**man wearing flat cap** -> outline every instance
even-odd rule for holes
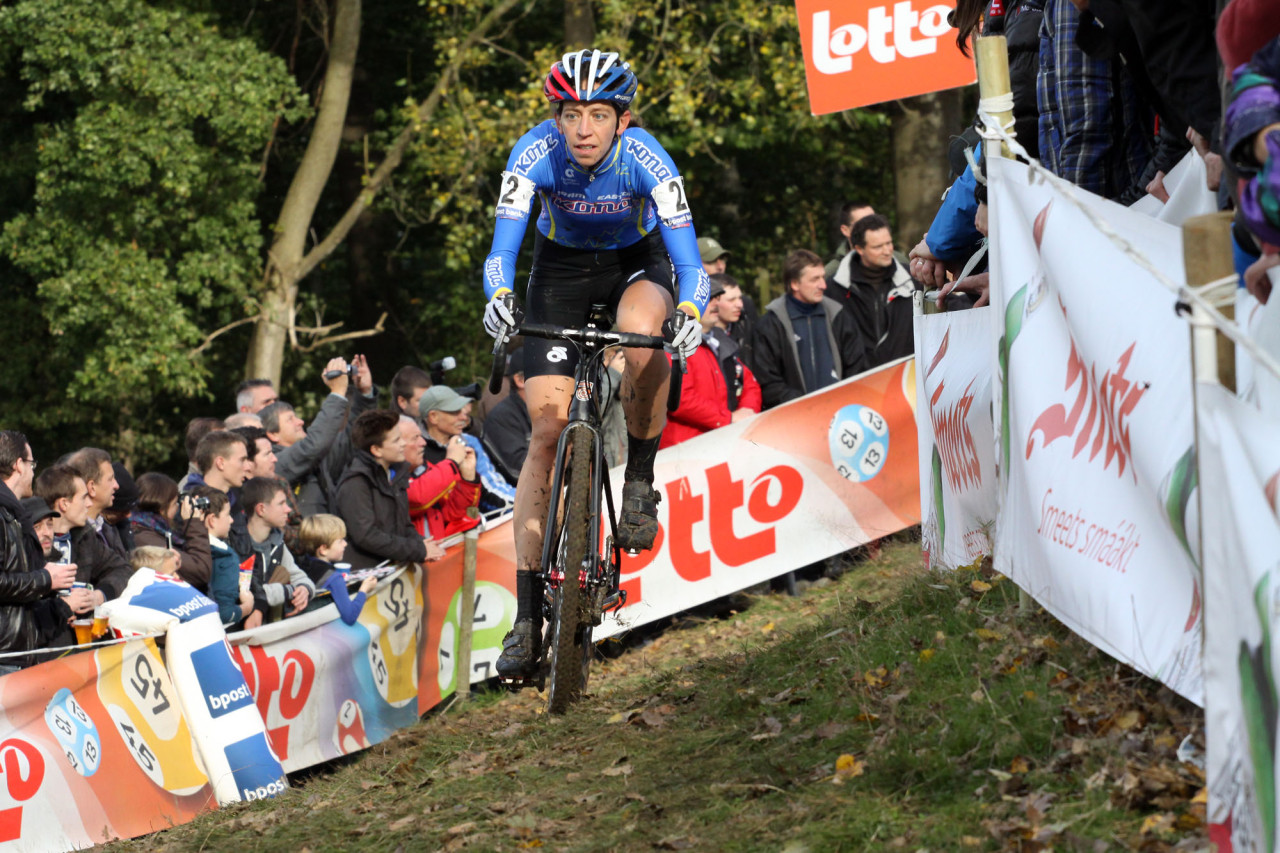
[[[467,432],[473,400],[458,393],[447,385],[435,385],[425,391],[419,401],[419,412],[427,431],[424,458],[428,464],[440,464],[445,459],[450,442],[463,441],[473,448],[476,456],[476,472],[482,483],[480,506],[482,512],[506,508],[514,504],[515,489],[498,471],[479,439]]]

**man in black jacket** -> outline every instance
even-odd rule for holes
[[[346,559],[356,568],[366,568],[384,561],[395,563],[420,563],[441,558],[445,552],[436,543],[419,535],[411,521],[406,490],[410,480],[398,414],[387,410],[374,410],[361,414],[351,426],[351,439],[356,454],[338,484],[336,499],[338,514],[346,523],[349,546]]]
[[[508,482],[515,483],[523,466],[530,445],[532,426],[525,398],[524,351],[522,347],[512,353],[509,359],[506,372],[510,392],[488,413],[482,441],[489,455]]]
[[[894,258],[892,237],[888,221],[877,213],[861,218],[852,228],[850,241],[853,248],[841,262],[834,278],[830,296],[845,306],[852,316],[867,347],[867,370],[914,352],[913,314],[912,295],[917,285],[905,267]]]
[[[58,608],[58,601],[43,601],[56,590],[69,588],[74,580],[76,567],[72,565],[46,564],[41,546],[32,524],[20,503],[20,498],[29,497],[36,463],[23,433],[10,430],[0,431],[0,652],[32,651],[43,645],[44,635],[51,632]],[[33,661],[28,658],[0,658],[0,674],[11,672]]]
[[[865,345],[851,316],[838,302],[825,296],[826,283],[821,257],[804,249],[791,252],[784,261],[783,274],[786,293],[769,304],[755,327],[750,366],[761,387],[763,405],[767,409],[861,372],[867,368]]]

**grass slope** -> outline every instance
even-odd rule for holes
[[[1013,584],[982,569],[939,576],[922,571],[917,542],[887,544],[882,557],[798,598],[766,596],[730,619],[687,619],[650,643],[595,668],[591,695],[563,718],[547,718],[537,695],[492,694],[424,721],[343,765],[313,774],[280,799],[222,810],[159,835],[109,846],[113,850],[657,850],[832,851],[879,850],[1205,850],[1203,775],[1174,756],[1184,737],[1202,732],[1198,709],[1098,652],[1042,612],[1020,616]]]

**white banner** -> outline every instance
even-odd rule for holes
[[[729,594],[919,523],[914,358],[894,362],[755,416],[659,452],[655,466],[655,487],[663,494],[659,509],[660,533],[653,550],[632,557],[623,555],[620,587],[627,592],[626,606],[614,617],[608,617],[594,635],[600,639]],[[622,468],[610,473],[616,501],[620,499]]]
[[[954,569],[992,553],[998,498],[995,466],[990,347],[994,332],[992,308],[988,307],[915,317],[915,350],[919,361],[916,373],[922,531],[922,547],[927,567]]]
[[[1277,841],[1276,808],[1277,658],[1275,627],[1280,609],[1280,525],[1276,516],[1277,484],[1280,479],[1280,425],[1217,385],[1200,384],[1198,391],[1200,469],[1205,536],[1205,640],[1204,661],[1209,830],[1221,853],[1274,850]]]
[[[1197,703],[1201,701],[1199,596],[1192,553],[1194,464],[1188,326],[1174,311],[1174,298],[1128,256],[1100,235],[1085,215],[1047,183],[1030,184],[1027,168],[998,158],[991,163],[992,301],[1004,319],[996,353],[1001,375],[996,387],[997,456],[1003,492],[997,529],[996,566],[1077,633]],[[1181,238],[1176,228],[1078,190],[1074,193],[1174,281],[1183,280]]]

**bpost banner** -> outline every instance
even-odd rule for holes
[[[289,773],[374,745],[417,720],[419,713],[417,669],[422,608],[419,570],[415,567],[401,570],[370,594],[356,624],[345,625],[332,605],[231,637],[232,655],[242,671],[253,701],[266,724],[269,745]]]
[[[915,350],[917,354],[917,418],[923,554],[928,567],[953,569],[992,553],[998,504],[994,451],[991,344],[995,330],[991,305],[972,310],[915,316]]]
[[[194,750],[191,734],[177,704],[175,691],[153,639],[141,639],[68,656],[5,676],[0,684],[0,850],[64,850],[86,847],[113,838],[138,836],[191,820],[199,812],[217,807],[213,792]]]
[[[975,83],[976,71],[972,59],[963,55],[955,45],[956,30],[947,22],[955,2],[931,3],[926,0],[797,0],[796,4],[811,112],[819,115]]]
[[[1175,298],[1126,254],[1098,235],[1090,220],[1048,183],[1030,184],[1028,169],[1008,160],[991,160],[992,302],[999,309],[997,454],[1002,490],[995,564],[1063,622],[1101,648],[1198,703],[1202,693],[1200,669],[1200,600],[1194,559],[1194,464],[1188,327],[1174,310]],[[1180,231],[1077,189],[1074,194],[1175,282],[1183,279]]]
[[[1213,532],[1204,541],[1205,619],[1204,677],[1210,836],[1220,853],[1275,850],[1277,841],[1276,737],[1280,711],[1277,695],[1280,655],[1280,522],[1277,518],[1277,485],[1280,481],[1280,446],[1276,442],[1280,423],[1235,398],[1218,384],[1202,384],[1198,386],[1199,454],[1204,530]]]

